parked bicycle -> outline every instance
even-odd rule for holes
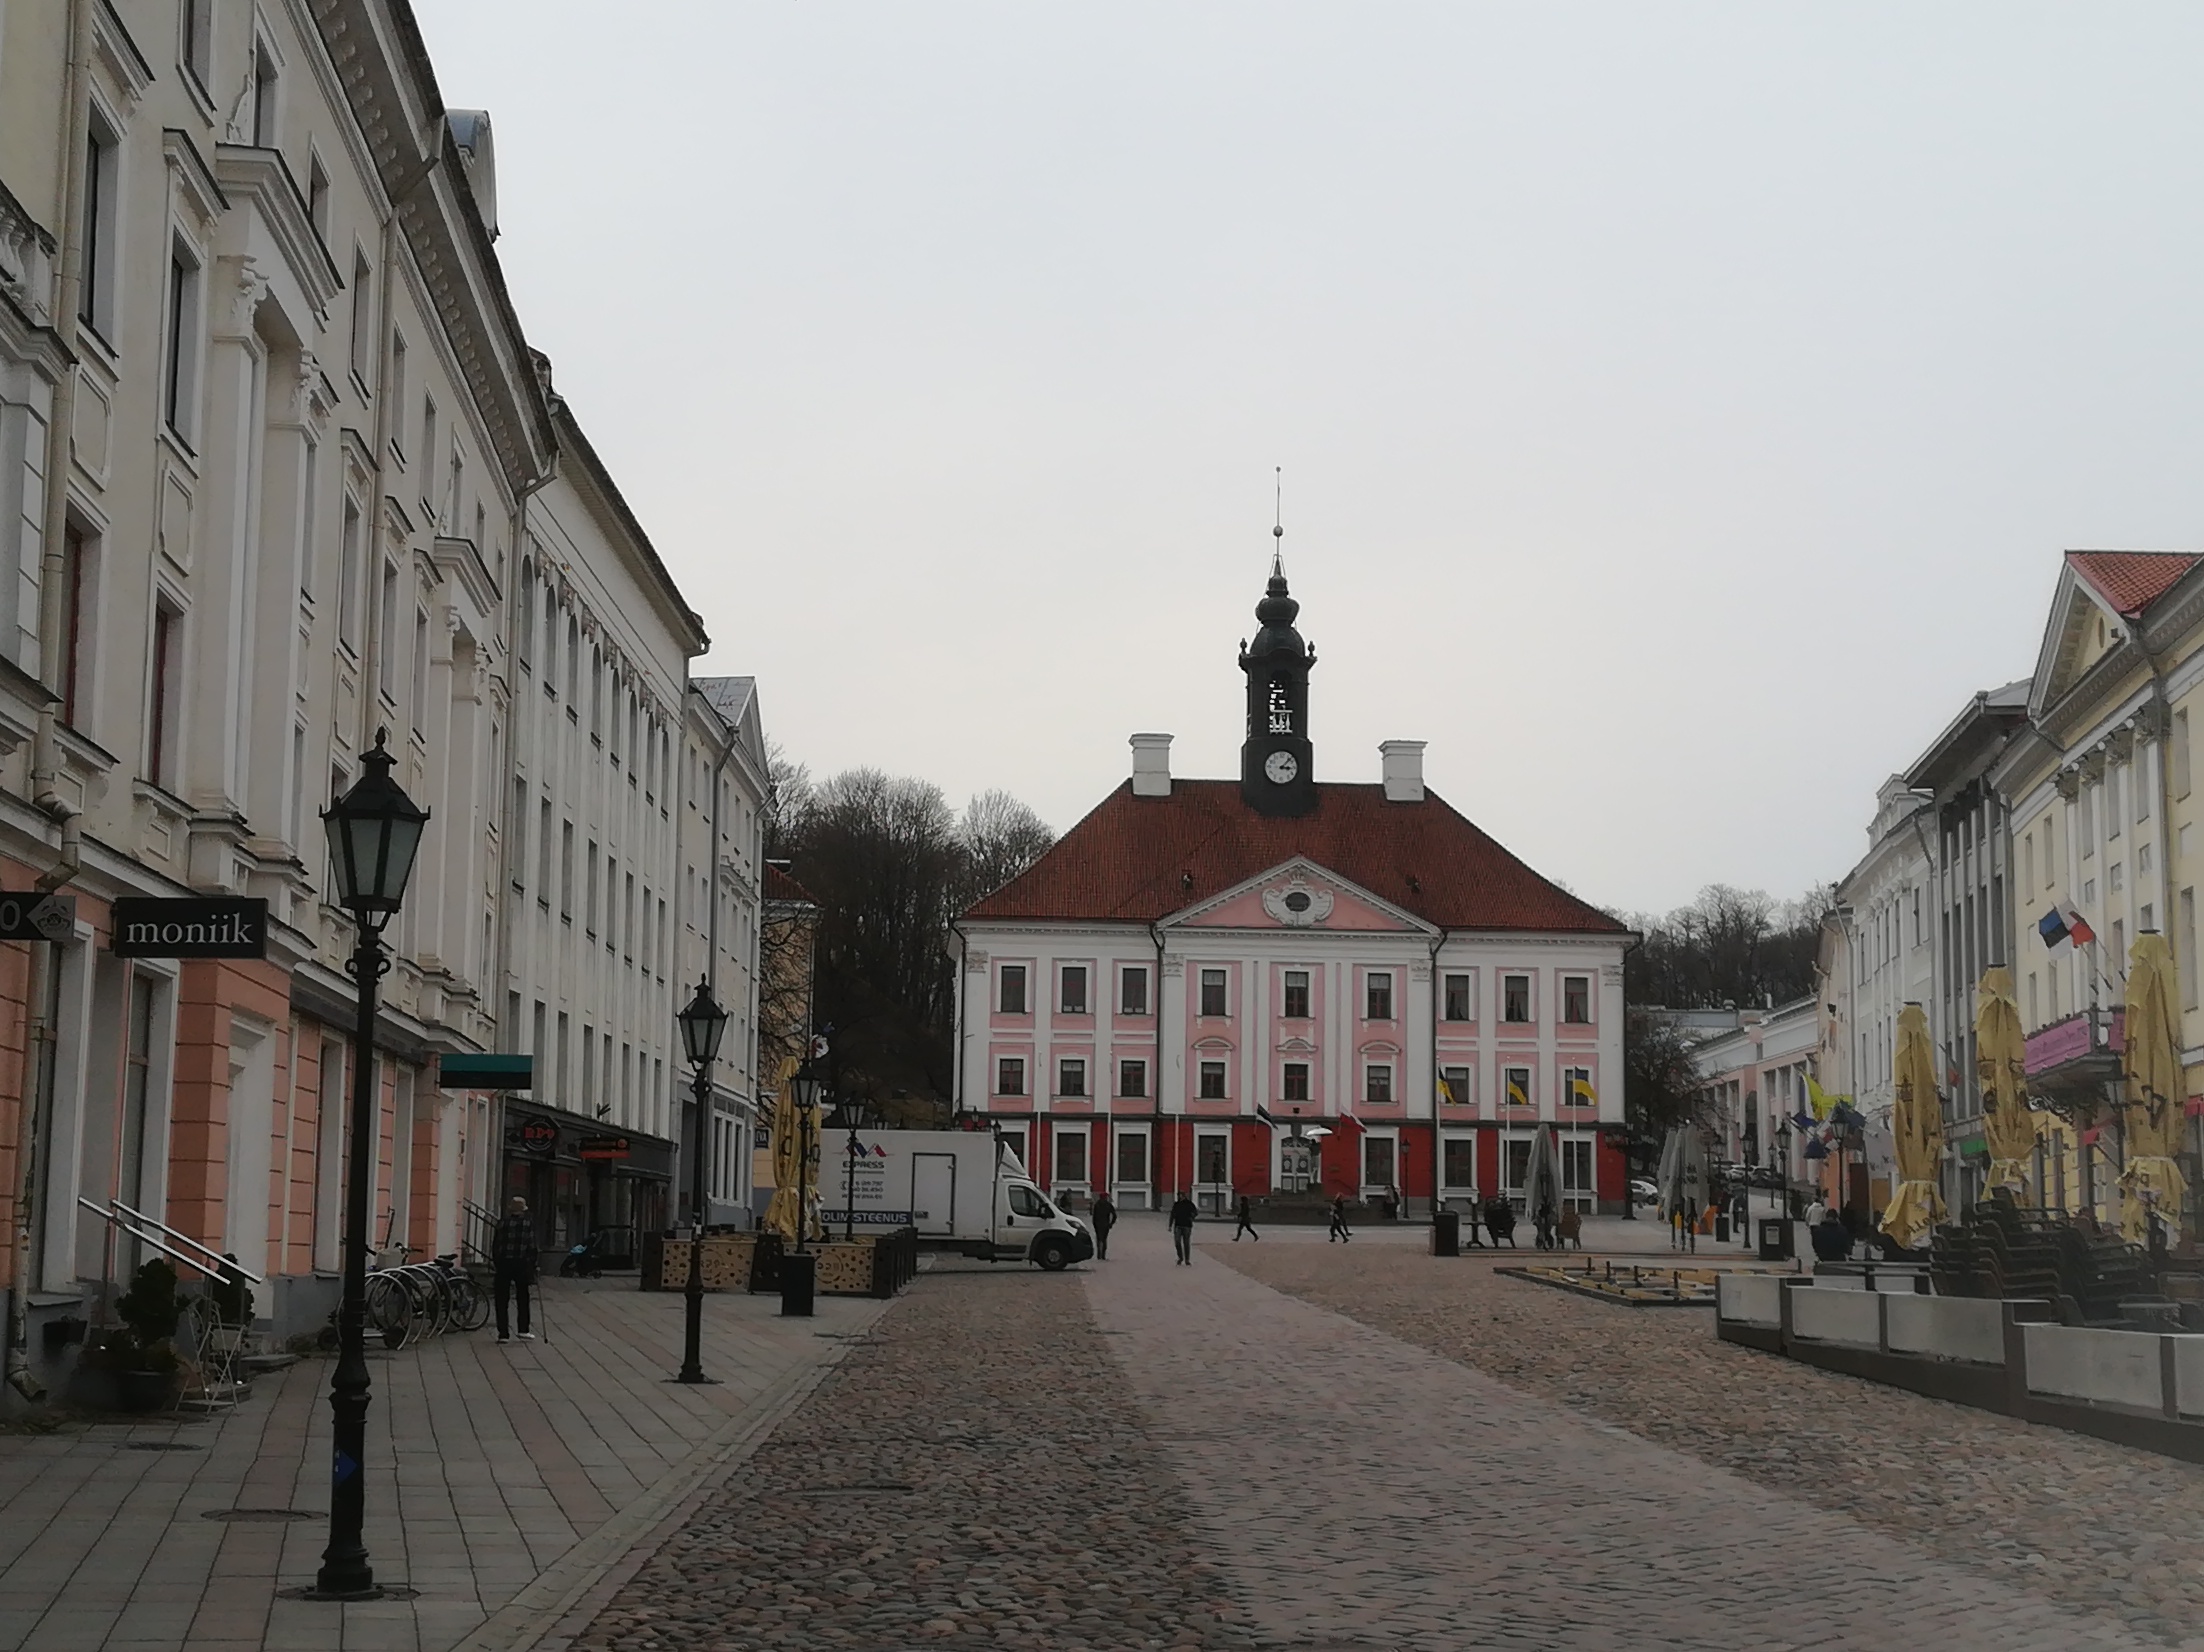
[[[369,1326],[382,1336],[385,1346],[394,1350],[413,1340],[454,1330],[465,1332],[479,1330],[489,1321],[491,1306],[487,1293],[451,1252],[420,1263],[405,1260],[412,1247],[388,1246],[367,1278],[365,1308]]]

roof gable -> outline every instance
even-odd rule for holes
[[[1628,934],[1624,925],[1536,873],[1430,790],[1420,802],[1393,802],[1374,784],[1318,783],[1314,810],[1298,818],[1266,818],[1246,806],[1237,780],[1178,780],[1164,797],[1136,797],[1124,782],[1023,874],[967,910],[969,920],[1155,923],[1215,898],[1299,858],[1385,903],[1441,929]]]
[[[1347,933],[1428,933],[1432,926],[1356,886],[1305,857],[1298,856],[1163,922],[1168,927]]]

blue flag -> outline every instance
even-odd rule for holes
[[[2063,915],[2055,905],[2039,921],[2039,932],[2047,948],[2056,946],[2069,938],[2069,930]]]

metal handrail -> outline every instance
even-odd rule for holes
[[[255,1285],[265,1282],[262,1275],[252,1273],[235,1260],[208,1247],[152,1217],[136,1210],[118,1200],[110,1200],[110,1206],[136,1220],[152,1226],[179,1243],[212,1259],[218,1269],[226,1269],[239,1275]],[[220,1277],[220,1272],[210,1272],[209,1277]]]
[[[79,1205],[137,1242],[145,1244],[187,1267],[201,1273],[211,1280],[222,1277],[198,1259],[172,1247],[150,1233],[139,1230],[126,1219],[112,1211],[93,1204],[80,1196],[77,1201]]]

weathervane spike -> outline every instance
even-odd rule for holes
[[[1274,544],[1273,577],[1283,577],[1282,560],[1282,466],[1274,467]]]

